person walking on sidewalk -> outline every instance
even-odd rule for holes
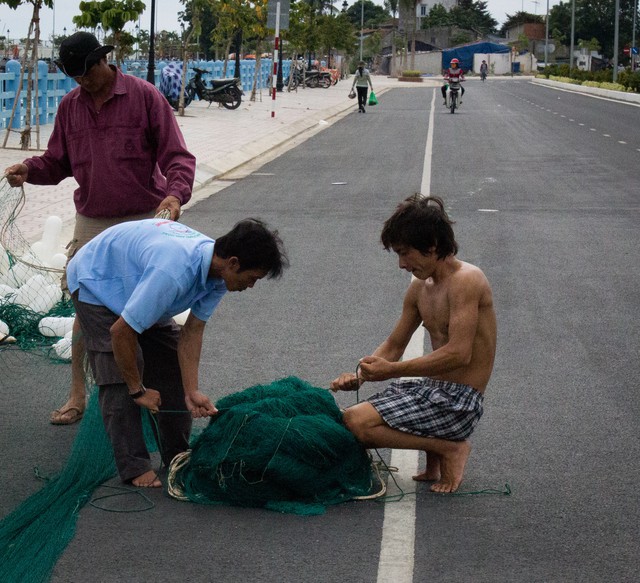
[[[206,323],[227,292],[240,292],[253,287],[259,279],[280,277],[288,262],[280,236],[258,219],[246,219],[237,223],[231,231],[215,240],[179,223],[157,218],[118,224],[106,230],[84,246],[67,265],[69,287],[84,337],[89,361],[99,392],[98,397],[105,429],[113,447],[116,465],[121,481],[140,487],[160,487],[161,483],[151,464],[144,437],[141,409],[145,408],[157,416],[158,441],[163,463],[168,466],[174,456],[188,449],[192,418],[214,416],[218,410],[200,390],[198,370]],[[171,318],[189,308],[190,314],[181,330]]]
[[[105,229],[121,222],[149,218],[164,210],[174,221],[179,218],[181,206],[190,200],[195,174],[195,158],[189,151],[168,102],[151,83],[122,72],[107,63],[106,56],[114,47],[110,45],[101,46],[95,36],[86,32],[77,32],[61,42],[57,66],[68,76],[74,78],[79,85],[61,100],[46,151],[41,156],[31,157],[4,170],[9,184],[15,187],[23,184],[54,185],[71,176],[77,181],[78,187],[74,193],[76,219],[73,238],[68,247],[69,260],[86,243]],[[50,415],[52,424],[71,424],[82,418],[86,402],[83,365],[84,348],[77,321],[74,327],[72,350],[72,382],[67,402]],[[66,278],[63,274],[62,287],[66,290]]]
[[[365,68],[365,64],[364,61],[360,61],[356,70],[352,87],[352,91],[355,87],[357,91],[359,113],[365,113],[365,106],[367,102],[368,86],[373,91],[371,79],[369,70]]]

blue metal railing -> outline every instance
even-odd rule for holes
[[[78,84],[56,69],[53,73],[46,62],[38,61],[38,116],[40,125],[53,123],[61,99]],[[0,74],[0,128],[7,129],[16,97],[21,72],[20,61],[11,60],[6,63],[6,72]],[[221,78],[224,65],[223,61],[189,61],[188,79],[193,75],[192,68],[196,67],[207,71],[204,77],[206,83],[211,79]],[[23,84],[15,111],[12,128],[17,129],[24,127],[26,119],[27,91],[28,75],[26,71],[23,75]],[[253,86],[255,74],[255,60],[241,60],[240,65],[240,74],[243,91],[250,91]],[[122,64],[123,72],[145,79],[147,78],[147,63],[129,60]],[[272,59],[262,59],[258,77],[257,87],[263,89],[267,88],[268,78],[272,71]],[[32,87],[31,125],[36,125],[36,88]],[[154,73],[155,85],[159,86],[163,68],[167,63],[159,60]],[[227,61],[226,77],[235,77],[235,61]],[[283,78],[289,74],[290,61],[283,62]]]

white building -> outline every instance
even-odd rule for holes
[[[449,11],[458,4],[458,0],[421,0],[416,6],[416,17],[421,18],[426,17],[435,5],[440,4],[448,11]]]

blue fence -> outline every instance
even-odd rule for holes
[[[32,87],[31,126],[35,125],[37,120],[41,125],[53,123],[60,100],[77,85],[75,81],[57,70],[51,73],[48,63],[40,61],[38,65],[38,120],[36,118],[36,96],[35,87]],[[6,73],[0,73],[0,127],[6,130],[14,106],[21,72],[20,62],[13,60],[6,62]],[[187,80],[193,76],[193,67],[208,71],[204,76],[205,81],[221,78],[224,65],[223,61],[192,61],[188,63]],[[26,71],[23,76],[23,86],[19,97],[11,127],[17,129],[24,127],[26,119],[27,93],[27,82],[28,76]],[[252,89],[256,71],[255,60],[241,60],[240,65],[240,76],[243,90],[247,92]],[[123,72],[145,79],[147,78],[147,63],[136,61],[126,61],[122,66]],[[258,74],[257,88],[267,88],[268,78],[272,71],[272,59],[263,59]],[[163,67],[168,63],[160,60],[156,65],[154,76],[155,85],[159,86]],[[227,64],[226,77],[236,77],[235,62],[230,60]],[[283,78],[289,75],[290,61],[283,62]]]

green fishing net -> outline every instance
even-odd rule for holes
[[[323,514],[328,506],[369,495],[376,484],[368,454],[341,422],[342,415],[329,391],[315,387],[295,377],[289,377],[267,385],[258,385],[218,400],[219,415],[192,441],[192,450],[176,458],[169,469],[168,493],[175,498],[203,504],[260,507],[280,512],[307,515]],[[47,480],[41,490],[27,499],[0,522],[0,581],[30,583],[47,581],[59,557],[73,537],[79,512],[92,498],[95,489],[116,474],[112,448],[104,430],[97,398],[97,390],[93,390],[67,462],[60,474]],[[150,416],[145,413],[147,446],[150,452],[158,449],[152,434]]]
[[[314,387],[294,376],[266,385],[259,385],[221,399],[217,404],[221,414],[214,418],[193,445],[191,453],[174,461],[170,470],[169,493],[179,499],[205,504],[262,507],[277,511],[307,515],[323,513],[327,506],[370,494],[373,486],[370,460],[366,451],[342,423],[342,414],[329,391]]]

